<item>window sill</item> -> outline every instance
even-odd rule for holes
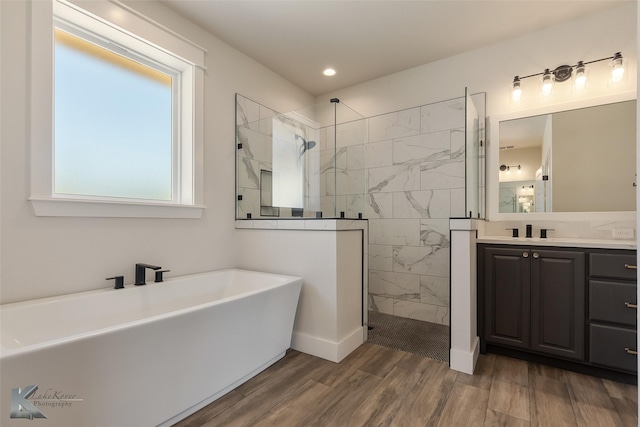
[[[28,199],[33,207],[36,216],[59,217],[100,217],[123,218],[177,218],[194,219],[201,218],[205,206],[150,204],[127,202],[93,201],[70,199],[38,198],[32,197]]]

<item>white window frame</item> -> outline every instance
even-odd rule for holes
[[[29,199],[37,216],[129,217],[166,218],[200,218],[203,210],[203,110],[204,58],[205,50],[117,1],[102,1],[82,2],[83,9],[65,0],[31,1],[32,35],[31,70],[31,192]],[[137,200],[103,197],[54,195],[54,63],[54,27],[56,21],[88,30],[122,47],[143,53],[149,57],[180,71],[180,107],[179,122],[174,131],[181,142],[174,145],[173,186],[173,197],[171,201]]]

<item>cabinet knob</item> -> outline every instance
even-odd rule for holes
[[[639,353],[635,350],[633,350],[627,347],[625,347],[625,352],[632,355],[636,355]]]
[[[534,252],[533,254],[533,258],[537,259],[539,258],[539,254]]]
[[[525,258],[528,258],[529,254],[528,252],[523,252],[522,256]]]
[[[632,308],[637,309],[637,305],[636,303],[632,303],[626,302],[624,303],[625,307],[630,308]]]
[[[637,270],[637,265],[634,265],[626,264],[623,266],[627,269]]]

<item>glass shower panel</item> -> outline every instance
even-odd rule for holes
[[[465,207],[465,215],[471,218],[484,218],[484,149],[481,136],[482,130],[480,117],[467,88],[465,88]]]
[[[334,133],[333,154],[333,161],[327,166],[334,165],[335,173],[327,175],[327,184],[328,196],[333,196],[334,202],[333,217],[357,218],[364,214],[364,208],[366,188],[366,182],[364,148],[364,143],[366,139],[366,123],[363,117],[343,103],[336,103],[336,111],[335,126],[330,127],[328,134]]]
[[[364,145],[366,137],[365,119],[356,112],[336,99],[320,104],[281,114],[275,112],[237,94],[236,112],[237,148],[236,176],[237,188],[237,218],[287,217],[330,218],[357,218],[364,210],[365,179],[364,158]]]
[[[311,119],[296,112],[277,115],[272,120],[272,187],[273,196],[272,200],[274,206],[313,211],[317,211],[319,194],[316,163],[317,151],[312,151],[318,145],[319,125]]]
[[[265,204],[273,197],[269,193],[272,186],[270,185],[272,165],[272,117],[277,113],[247,98],[236,95],[236,214],[236,218],[266,217],[279,216],[278,209],[270,209]]]

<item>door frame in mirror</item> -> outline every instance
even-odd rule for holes
[[[489,116],[490,138],[487,142],[486,159],[486,195],[487,199],[486,208],[487,219],[491,221],[519,221],[542,220],[573,221],[636,221],[636,211],[620,212],[549,212],[515,213],[500,213],[498,196],[499,190],[499,128],[500,122],[510,120],[553,113],[626,101],[636,100],[637,96],[636,91],[634,90],[601,97],[577,100],[568,103],[552,104],[495,115]]]

